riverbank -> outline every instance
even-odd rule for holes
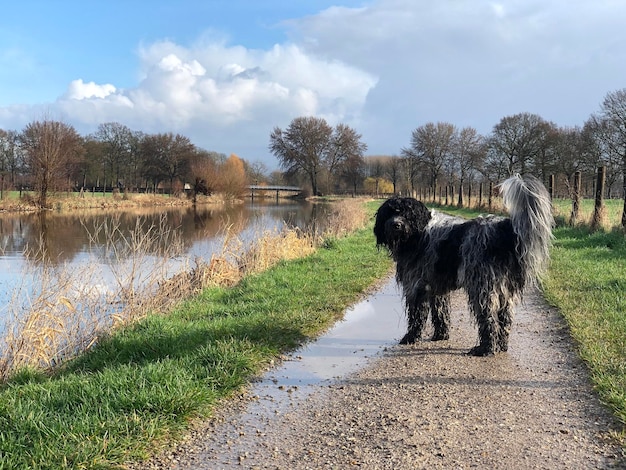
[[[97,347],[48,375],[32,370],[22,371],[0,389],[0,461],[5,468],[104,468],[147,457],[161,445],[182,436],[191,420],[209,417],[222,398],[230,396],[282,354],[325,330],[376,280],[389,271],[391,263],[385,254],[374,249],[370,224],[346,237],[329,238],[320,248],[306,258],[281,263],[262,273],[250,275],[232,288],[217,287],[205,289],[200,295],[182,303],[167,315],[152,315],[137,323],[121,329],[99,343]]]
[[[128,209],[140,207],[192,206],[193,200],[184,193],[177,195],[138,193],[124,193],[116,192],[112,193],[90,192],[78,193],[73,192],[53,194],[48,197],[48,208],[57,211],[66,211],[90,209]],[[17,191],[5,192],[0,202],[0,213],[14,213],[37,212],[42,210],[35,201],[36,194],[32,192],[25,192],[21,194]],[[208,196],[200,195],[196,198],[196,204],[216,204],[237,203],[242,201],[226,197],[220,194]]]

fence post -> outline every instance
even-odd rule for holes
[[[604,195],[606,172],[606,168],[602,166],[598,167],[597,174],[597,180],[595,198],[594,211],[592,220],[591,224],[591,228],[594,230],[598,229],[601,226],[604,215],[604,205],[603,201]]]
[[[581,179],[581,171],[576,171],[574,175],[573,189],[572,198],[572,209],[569,222],[569,226],[574,226],[577,222],[580,206],[580,201]]]
[[[549,178],[549,191],[550,197],[553,201],[554,198],[555,188],[555,179],[554,175],[550,175]]]

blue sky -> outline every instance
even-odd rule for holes
[[[143,132],[180,132],[200,147],[265,163],[269,170],[278,166],[267,148],[272,127],[287,127],[293,118],[307,114],[325,118],[332,125],[342,122],[355,128],[369,147],[368,154],[396,154],[409,143],[411,130],[428,122],[444,121],[487,134],[502,117],[521,112],[533,112],[561,126],[582,125],[609,92],[626,87],[626,2],[611,0],[473,0],[269,1],[131,0],[121,1],[26,0],[2,4],[0,18],[0,128],[19,130],[33,120],[49,117],[70,123],[83,135],[94,131],[99,123],[116,121]]]

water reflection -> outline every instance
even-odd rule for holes
[[[188,260],[200,257],[208,260],[216,250],[221,250],[226,227],[244,243],[249,243],[265,230],[279,230],[286,225],[308,229],[321,225],[327,209],[323,205],[301,202],[275,203],[271,204],[255,201],[254,204],[198,206],[195,210],[191,207],[143,208],[120,211],[89,210],[66,213],[46,212],[35,214],[5,214],[0,217],[0,332],[5,316],[3,310],[10,302],[15,303],[15,291],[25,292],[36,287],[37,280],[43,270],[73,271],[80,274],[87,265],[95,278],[83,278],[84,282],[105,289],[112,276],[106,274],[120,267],[111,264],[123,262],[116,247],[126,242],[125,238],[137,230],[146,231],[164,224],[171,232],[175,232],[181,251],[171,262],[172,273]],[[167,250],[172,241],[171,237],[163,237],[144,247],[146,255],[158,257]],[[112,247],[115,251],[115,256],[111,256]]]
[[[168,228],[177,231],[185,247],[191,250],[195,244],[219,236],[227,227],[248,239],[255,232],[271,229],[279,229],[286,225],[303,228],[317,227],[322,221],[317,220],[325,214],[324,205],[302,202],[285,204],[260,204],[201,206],[195,209],[190,207],[150,208],[138,208],[116,212],[97,210],[87,210],[68,213],[43,212],[35,214],[5,214],[0,217],[0,260],[6,258],[17,259],[21,258],[35,264],[45,262],[53,264],[61,264],[73,261],[83,253],[97,251],[96,247],[106,245],[105,232],[98,227],[116,225],[120,234],[130,233],[136,228],[138,220],[142,220],[145,228],[158,226],[164,218]]]

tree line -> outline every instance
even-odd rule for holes
[[[110,122],[99,125],[95,133],[84,137],[79,135],[73,126],[56,120],[44,119],[30,122],[22,131],[0,130],[0,191],[15,189],[36,191],[37,203],[42,207],[47,207],[50,192],[75,190],[153,192],[182,192],[186,183],[192,195],[219,192],[228,196],[239,196],[244,192],[248,180],[264,172],[263,168],[248,163],[233,153],[229,156],[197,147],[186,137],[180,134],[166,133],[149,134],[135,131],[117,122]]]
[[[606,94],[597,113],[593,113],[582,126],[562,127],[535,114],[525,112],[504,117],[495,125],[489,135],[480,135],[474,127],[459,128],[448,122],[427,123],[413,129],[408,146],[402,148],[397,156],[362,157],[367,147],[357,132],[342,124],[333,129],[323,119],[308,117],[295,118],[286,130],[275,128],[271,135],[269,148],[289,175],[301,175],[309,180],[315,194],[322,181],[327,191],[345,190],[347,186],[388,193],[415,193],[417,189],[427,187],[434,196],[442,188],[455,188],[461,205],[464,190],[479,183],[496,183],[515,173],[535,175],[547,184],[549,176],[554,176],[555,195],[571,198],[576,171],[585,175],[581,190],[585,196],[593,196],[596,169],[602,166],[606,168],[606,197],[624,197],[622,225],[626,226],[626,88]]]
[[[412,130],[408,145],[400,149],[399,155],[365,156],[367,147],[358,131],[344,124],[330,126],[324,119],[315,117],[296,117],[285,130],[275,126],[269,137],[269,150],[278,160],[282,172],[267,173],[267,169],[260,163],[251,164],[235,155],[228,156],[196,147],[186,136],[171,133],[145,134],[115,122],[101,124],[93,134],[82,137],[68,124],[51,120],[33,121],[20,132],[0,130],[0,189],[27,188],[36,190],[40,196],[39,203],[45,206],[47,192],[73,189],[149,191],[181,191],[186,183],[190,185],[192,194],[218,192],[240,196],[248,183],[292,184],[308,188],[312,194],[371,191],[391,193],[408,193],[427,186],[435,195],[441,187],[460,188],[456,193],[463,198],[463,189],[477,183],[498,182],[513,173],[531,173],[547,182],[548,175],[555,175],[555,194],[570,197],[575,172],[583,173],[582,191],[584,195],[593,195],[595,169],[602,165],[606,168],[606,197],[626,197],[626,88],[607,94],[596,112],[581,126],[563,127],[528,112],[503,117],[488,135],[480,135],[474,127],[459,128],[448,122],[428,122]],[[622,221],[626,226],[626,211]]]

